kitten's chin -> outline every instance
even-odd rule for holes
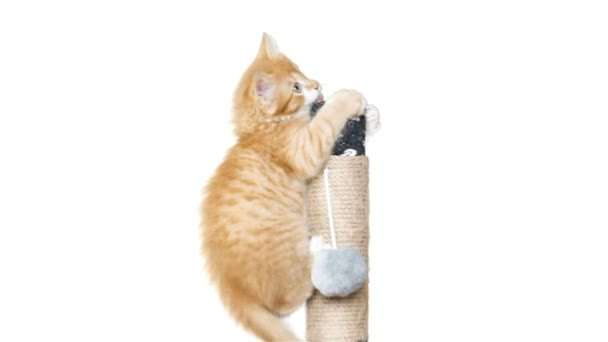
[[[323,106],[325,102],[323,101],[315,101],[311,106],[310,113],[311,117],[314,117],[322,106]]]
[[[311,117],[313,117],[317,114],[318,110],[322,107],[325,102],[323,94],[319,93],[318,97],[315,100],[310,106],[310,113]]]

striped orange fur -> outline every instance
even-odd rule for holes
[[[264,34],[258,55],[244,74],[234,94],[233,121],[238,141],[229,151],[205,188],[201,211],[202,249],[210,279],[217,285],[221,300],[234,318],[246,328],[265,341],[294,341],[298,338],[281,323],[280,316],[291,313],[305,302],[312,292],[310,277],[311,255],[309,248],[310,235],[305,216],[305,197],[307,181],[319,173],[327,160],[338,134],[349,117],[363,114],[367,101],[354,90],[340,90],[331,96],[312,120],[309,113],[311,104],[322,99],[319,83],[306,77],[292,61],[278,51],[271,37]]]

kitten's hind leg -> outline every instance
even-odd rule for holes
[[[311,272],[313,261],[313,254],[312,250],[318,248],[323,249],[323,239],[319,236],[313,238],[309,247],[310,252],[307,257],[301,259],[296,263],[291,265],[290,276],[283,279],[290,281],[281,285],[282,293],[272,308],[273,311],[282,316],[289,315],[305,304],[306,300],[311,296],[314,290],[312,283]]]
[[[309,271],[297,283],[294,283],[292,288],[283,295],[281,299],[272,309],[276,313],[281,316],[289,315],[305,304],[306,300],[312,295],[314,289],[312,283]]]

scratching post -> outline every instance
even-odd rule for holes
[[[327,164],[337,244],[341,246],[350,246],[359,250],[368,262],[368,158],[364,156],[349,157],[345,156],[331,156]],[[328,298],[324,297],[316,291],[307,303],[307,310],[306,339],[311,342],[347,342],[368,341],[368,287],[367,282],[362,288],[347,298]],[[330,241],[327,212],[324,191],[324,180],[322,176],[314,179],[308,189],[308,219],[313,235],[322,235],[325,241]]]
[[[328,181],[337,246],[349,246],[357,249],[363,256],[368,265],[368,249],[369,235],[368,216],[369,212],[368,193],[368,176],[369,166],[364,147],[365,135],[365,116],[348,122],[336,144],[333,153],[327,164]],[[312,342],[362,342],[368,340],[368,285],[366,281],[361,289],[347,297],[324,297],[316,290],[307,303],[306,340]],[[307,205],[307,215],[312,235],[322,235],[325,241],[331,241],[324,175],[322,174],[311,181],[308,188]]]

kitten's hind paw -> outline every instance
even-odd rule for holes
[[[324,238],[320,235],[316,235],[311,237],[310,244],[310,253],[314,255],[315,255],[320,251],[322,250],[331,248],[331,246],[324,242]]]

